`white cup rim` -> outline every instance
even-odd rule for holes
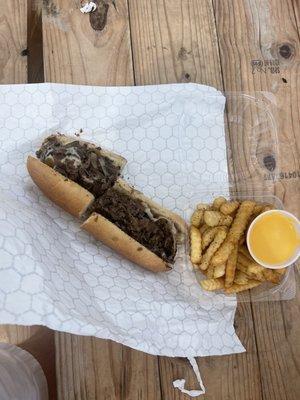
[[[289,212],[284,210],[276,209],[272,209],[274,210],[269,210],[262,213],[255,218],[250,225],[247,232],[247,239],[246,237],[247,245],[248,249],[253,259],[259,264],[266,268],[273,269],[278,269],[287,267],[291,265],[296,262],[296,261],[300,256],[300,247],[296,250],[294,255],[286,262],[281,264],[275,264],[277,265],[264,263],[255,256],[252,251],[250,244],[250,234],[256,222],[264,216],[272,213],[277,212],[293,219],[300,230],[300,222],[296,216]]]

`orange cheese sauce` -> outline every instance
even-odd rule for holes
[[[272,265],[283,264],[286,262],[295,254],[296,250],[300,244],[300,236],[296,229],[296,225],[293,219],[274,211],[261,217],[253,226],[249,236],[249,244],[253,253],[257,259],[266,264]]]

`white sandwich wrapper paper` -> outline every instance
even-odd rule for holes
[[[135,266],[95,240],[80,229],[80,222],[51,203],[32,182],[26,170],[26,158],[39,147],[44,137],[54,132],[73,134],[82,129],[81,137],[122,154],[129,161],[123,174],[129,182],[159,203],[183,215],[184,208],[193,194],[193,188],[189,183],[187,170],[199,173],[199,186],[203,185],[202,173],[207,181],[227,183],[227,166],[223,116],[225,97],[214,88],[195,84],[180,84],[140,87],[96,87],[59,84],[39,84],[35,85],[6,85],[0,87],[0,166],[1,170],[0,191],[0,323],[23,324],[27,325],[40,324],[57,330],[115,340],[133,348],[156,355],[188,357],[218,355],[245,351],[234,331],[233,323],[236,303],[233,299],[220,301],[220,294],[202,292],[182,249],[173,270],[167,273],[154,274]]]

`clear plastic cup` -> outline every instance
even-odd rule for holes
[[[271,210],[263,213],[257,216],[252,222],[248,230],[247,235],[247,246],[251,255],[256,262],[267,268],[274,269],[279,269],[287,267],[291,265],[296,262],[300,255],[300,245],[296,248],[293,254],[285,263],[277,264],[268,264],[263,262],[257,258],[255,253],[251,247],[250,238],[251,233],[253,228],[257,222],[267,214],[271,214],[275,212],[283,215],[289,217],[293,221],[295,228],[300,236],[300,223],[298,219],[292,214],[284,210]]]
[[[40,365],[36,359],[28,352],[14,345],[4,343],[0,343],[0,400],[48,400],[48,390],[46,378]]]

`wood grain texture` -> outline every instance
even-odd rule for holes
[[[290,1],[285,2],[277,1],[252,1],[242,0],[237,2],[236,7],[231,9],[231,1],[215,2],[216,18],[225,91],[243,91],[250,94],[256,91],[265,91],[275,115],[279,142],[278,149],[281,155],[276,161],[278,165],[278,173],[286,174],[288,178],[280,179],[274,186],[272,181],[264,181],[262,175],[269,172],[258,159],[261,168],[250,171],[251,164],[243,165],[250,176],[258,178],[261,186],[272,186],[278,196],[285,200],[285,204],[289,210],[299,215],[298,201],[294,201],[300,192],[299,172],[300,168],[299,143],[296,138],[300,118],[299,99],[299,39],[294,9]],[[278,73],[252,71],[251,63],[253,60],[272,61],[277,60],[280,64],[280,72]],[[232,142],[238,143],[239,148],[234,147],[235,163],[240,166],[240,152],[245,153],[245,147],[242,140],[235,136],[243,137],[241,129],[233,133],[236,138],[232,137]],[[255,122],[256,114],[253,108],[249,111],[248,118]],[[266,147],[265,151],[261,148],[262,153],[258,158],[269,154],[270,149]],[[229,112],[231,111],[229,102]],[[260,138],[258,137],[258,147]]]
[[[212,85],[222,90],[222,82],[216,32],[211,0],[199,1],[190,1],[168,0],[161,1],[151,0],[129,0],[130,21],[135,78],[136,84],[150,84],[180,82],[199,82]]]
[[[66,400],[75,399],[89,400],[100,399],[117,399],[121,397],[122,365],[122,346],[113,342],[102,342],[96,339],[67,334],[57,333],[56,338],[57,362],[58,398]]]
[[[152,400],[161,400],[160,392],[158,362],[156,357],[128,348],[120,344],[111,341],[60,333],[56,333],[56,339],[57,361],[58,399],[71,400],[71,399],[90,400],[107,399],[114,400],[122,399],[127,400],[143,399]]]
[[[124,85],[133,83],[133,77],[127,4],[126,0],[118,0],[116,7],[109,3],[106,23],[101,31],[94,30],[90,23],[89,16],[79,11],[80,1],[68,0],[50,0],[44,1],[43,14],[43,31],[45,75],[47,81],[80,84],[103,85]]]
[[[300,310],[300,297],[298,291],[296,299],[284,302],[272,302],[261,305],[257,304],[253,304],[253,310],[255,329],[255,334],[257,338],[257,343],[259,360],[261,371],[261,380],[262,384],[263,398],[275,400],[295,400],[299,399],[300,387],[300,382],[299,378],[300,370],[300,344],[299,340],[300,330],[300,325],[297,316]],[[299,288],[299,275],[297,275],[298,286]]]
[[[163,400],[164,398],[161,393],[160,386],[160,375],[158,357],[140,352],[129,348],[125,346],[122,346],[122,369],[123,373],[122,378],[122,394],[121,398],[124,400]]]
[[[26,326],[6,325],[1,325],[0,328],[0,341],[18,345],[27,340],[31,336],[33,331],[31,327]]]
[[[25,17],[27,12],[27,0],[10,0],[9,2],[5,0],[0,0],[0,84],[17,83],[23,83],[27,81],[27,58],[23,52],[27,47],[27,22]]]
[[[188,72],[191,81],[208,84],[222,89],[223,85],[213,5],[211,1],[193,1],[165,0],[160,2],[144,0],[130,0],[129,5],[135,80],[137,84],[155,84],[187,81],[181,78]],[[202,399],[234,399],[257,400],[262,398],[259,366],[253,326],[251,305],[247,303],[239,304],[236,317],[237,332],[247,350],[246,354],[220,357],[199,358],[198,361],[208,393]],[[163,358],[159,359],[162,394],[164,399],[183,399],[187,397],[173,388],[172,381],[179,378],[186,378],[188,387],[197,388],[197,383],[193,372],[188,363],[178,359]],[[222,384],[215,384],[221,380]]]
[[[262,154],[255,153],[258,167],[255,186],[260,185],[281,198],[288,209],[299,216],[300,212],[299,196],[300,192],[299,167],[299,71],[299,17],[296,2],[286,1],[237,1],[234,9],[230,1],[219,1],[214,2],[224,84],[224,89],[249,92],[264,90],[273,106],[279,141],[280,156],[275,155],[279,168],[279,178],[278,182],[264,181],[264,174],[269,172],[259,161],[259,157],[271,150],[261,148]],[[294,400],[299,398],[299,375],[300,345],[299,341],[300,321],[295,317],[299,312],[300,303],[299,292],[295,300],[285,302],[253,303],[252,307],[254,327],[260,371],[262,399]],[[279,60],[279,73],[267,71],[252,71],[251,60]],[[234,163],[240,166],[240,154],[245,154],[245,147],[243,139],[235,141]],[[242,186],[251,193],[255,187],[247,178]],[[245,173],[251,176],[256,171],[250,171],[251,165],[243,165]],[[256,115],[252,108],[247,117],[253,121]],[[267,135],[270,128],[261,130]],[[258,141],[258,146],[263,141],[262,136]],[[233,135],[242,132],[229,132]]]
[[[292,0],[291,2],[293,9],[296,21],[298,33],[299,35],[299,39],[300,41],[300,34],[299,34],[300,30],[300,12],[299,1],[297,0]]]

